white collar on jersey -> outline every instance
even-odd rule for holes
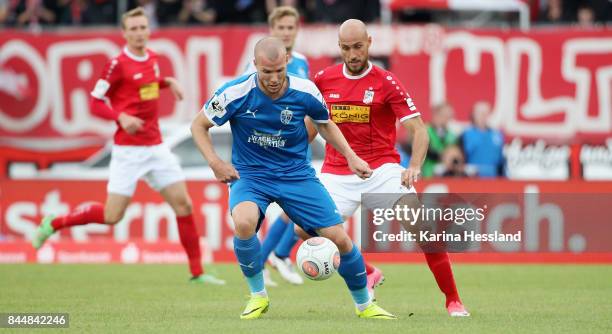
[[[346,68],[346,64],[343,64],[343,75],[348,79],[360,79],[364,77],[371,71],[373,66],[371,62],[369,60],[368,63],[368,67],[364,72],[360,74],[355,76],[348,73]]]
[[[130,58],[136,61],[141,62],[148,60],[149,56],[148,52],[145,51],[145,55],[143,56],[138,56],[130,52],[127,46],[125,46],[123,50],[124,53]]]

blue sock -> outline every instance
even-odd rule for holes
[[[265,290],[263,271],[260,271],[260,272],[251,277],[246,277],[247,283],[249,287],[251,294],[255,294],[263,296],[266,296],[267,294]]]
[[[370,299],[367,289],[367,278],[365,266],[363,258],[359,250],[354,245],[350,252],[341,255],[340,265],[337,272],[342,276],[346,283],[356,304],[366,304]]]
[[[370,300],[370,296],[367,287],[366,287],[356,290],[350,290],[350,292],[352,296],[355,303],[356,304],[364,304],[369,302]]]
[[[276,247],[284,233],[288,223],[283,222],[282,216],[279,216],[270,227],[265,237],[261,248],[262,250],[262,264],[266,264],[265,263],[273,249]]]
[[[277,256],[282,258],[289,257],[292,249],[298,241],[298,237],[294,229],[294,223],[290,220],[287,224],[287,226],[279,242],[274,251]]]
[[[251,238],[244,240],[234,237],[234,251],[241,269],[247,280],[251,293],[257,293],[265,291],[262,271],[263,267],[261,259],[261,246],[259,240],[255,234]]]

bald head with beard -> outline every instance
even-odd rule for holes
[[[351,75],[358,75],[362,73],[368,68],[369,48],[371,44],[371,37],[368,35],[366,26],[362,21],[354,19],[349,19],[342,23],[339,29],[338,36],[338,42],[343,60],[346,68]]]

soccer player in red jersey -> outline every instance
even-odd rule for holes
[[[428,146],[428,135],[419,113],[411,98],[394,74],[372,64],[369,60],[369,48],[372,42],[364,23],[358,20],[351,19],[344,22],[339,28],[339,44],[343,63],[326,68],[315,75],[314,82],[324,96],[332,119],[338,126],[357,155],[368,163],[373,172],[371,178],[363,180],[352,175],[345,158],[328,144],[320,178],[332,197],[344,219],[353,215],[360,204],[360,193],[414,193],[413,183],[418,179]],[[446,296],[446,308],[451,316],[470,316],[459,298],[448,254],[444,253],[426,253],[425,257],[439,287]],[[414,135],[413,152],[409,166],[405,169],[399,165],[400,157],[395,148],[396,134],[396,120]],[[367,266],[368,278],[372,277],[378,280],[368,284],[374,286],[382,280],[382,274],[375,267]]]
[[[106,203],[91,203],[77,208],[67,215],[58,217],[50,216],[45,217],[32,240],[33,246],[38,249],[54,233],[64,228],[91,223],[114,225],[121,220],[136,188],[138,180],[143,177],[153,189],[157,189],[176,214],[180,241],[187,254],[193,282],[223,285],[224,281],[203,272],[198,234],[192,213],[192,203],[186,187],[184,176],[176,158],[162,142],[158,121],[159,111],[158,107],[159,89],[168,87],[176,98],[180,100],[183,96],[182,89],[173,77],[161,77],[159,68],[157,55],[146,47],[150,34],[148,23],[143,8],[139,7],[123,14],[121,23],[123,36],[127,44],[120,54],[108,62],[101,76],[91,93],[91,110],[96,116],[116,122],[118,126],[114,136]],[[107,98],[111,106],[106,103]]]

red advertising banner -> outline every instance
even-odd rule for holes
[[[62,263],[85,262],[161,263],[184,261],[173,212],[160,196],[144,184],[140,184],[127,211],[124,219],[114,227],[92,224],[63,230],[39,251],[35,252],[27,241],[44,215],[61,214],[90,201],[103,202],[106,194],[104,181],[45,181],[9,180],[0,182],[0,262],[25,262]],[[194,216],[201,234],[205,261],[233,261],[233,227],[228,211],[228,192],[226,186],[214,181],[189,181],[188,186],[193,200]],[[453,254],[453,258],[470,262],[612,262],[612,253],[595,253],[588,246],[588,237],[583,248],[570,247],[571,236],[563,231],[580,230],[576,220],[566,219],[556,225],[556,235],[560,241],[553,247],[546,241],[551,231],[545,222],[536,224],[540,230],[541,237],[530,241],[529,246],[522,242],[514,251],[484,254]],[[558,182],[519,182],[500,180],[465,180],[436,180],[419,182],[418,192],[481,193],[486,190],[497,193],[532,193],[552,194],[561,193],[583,194],[611,193],[612,182],[588,182],[580,181]],[[375,261],[421,261],[422,254],[368,254]],[[346,223],[349,235],[355,240],[360,239],[360,230],[353,219]],[[274,218],[279,212],[273,208],[268,211],[268,218]],[[604,217],[588,219],[601,219],[601,224],[606,224]],[[267,227],[265,223],[261,229],[264,234]],[[541,208],[548,203],[539,203]]]
[[[427,120],[431,104],[446,100],[454,106],[457,120],[468,122],[471,108],[476,101],[488,101],[493,105],[492,125],[501,128],[508,137],[552,138],[565,142],[588,142],[592,140],[599,144],[612,133],[612,29],[579,30],[568,28],[534,30],[527,32],[515,30],[449,30],[433,25],[423,26],[371,26],[370,31],[373,38],[372,59],[394,72],[403,82]],[[101,144],[109,137],[115,125],[92,116],[87,104],[88,96],[106,61],[120,52],[123,42],[118,30],[100,30],[49,32],[38,34],[7,30],[0,34],[0,146],[26,147],[49,151]],[[265,28],[235,27],[164,29],[154,33],[149,46],[161,56],[160,66],[162,74],[175,76],[186,89],[186,101],[176,103],[167,91],[161,97],[162,124],[187,122],[217,86],[241,73],[251,59],[253,44],[266,32]],[[307,26],[300,30],[296,49],[308,57],[311,65],[311,75],[338,60],[336,26]]]

